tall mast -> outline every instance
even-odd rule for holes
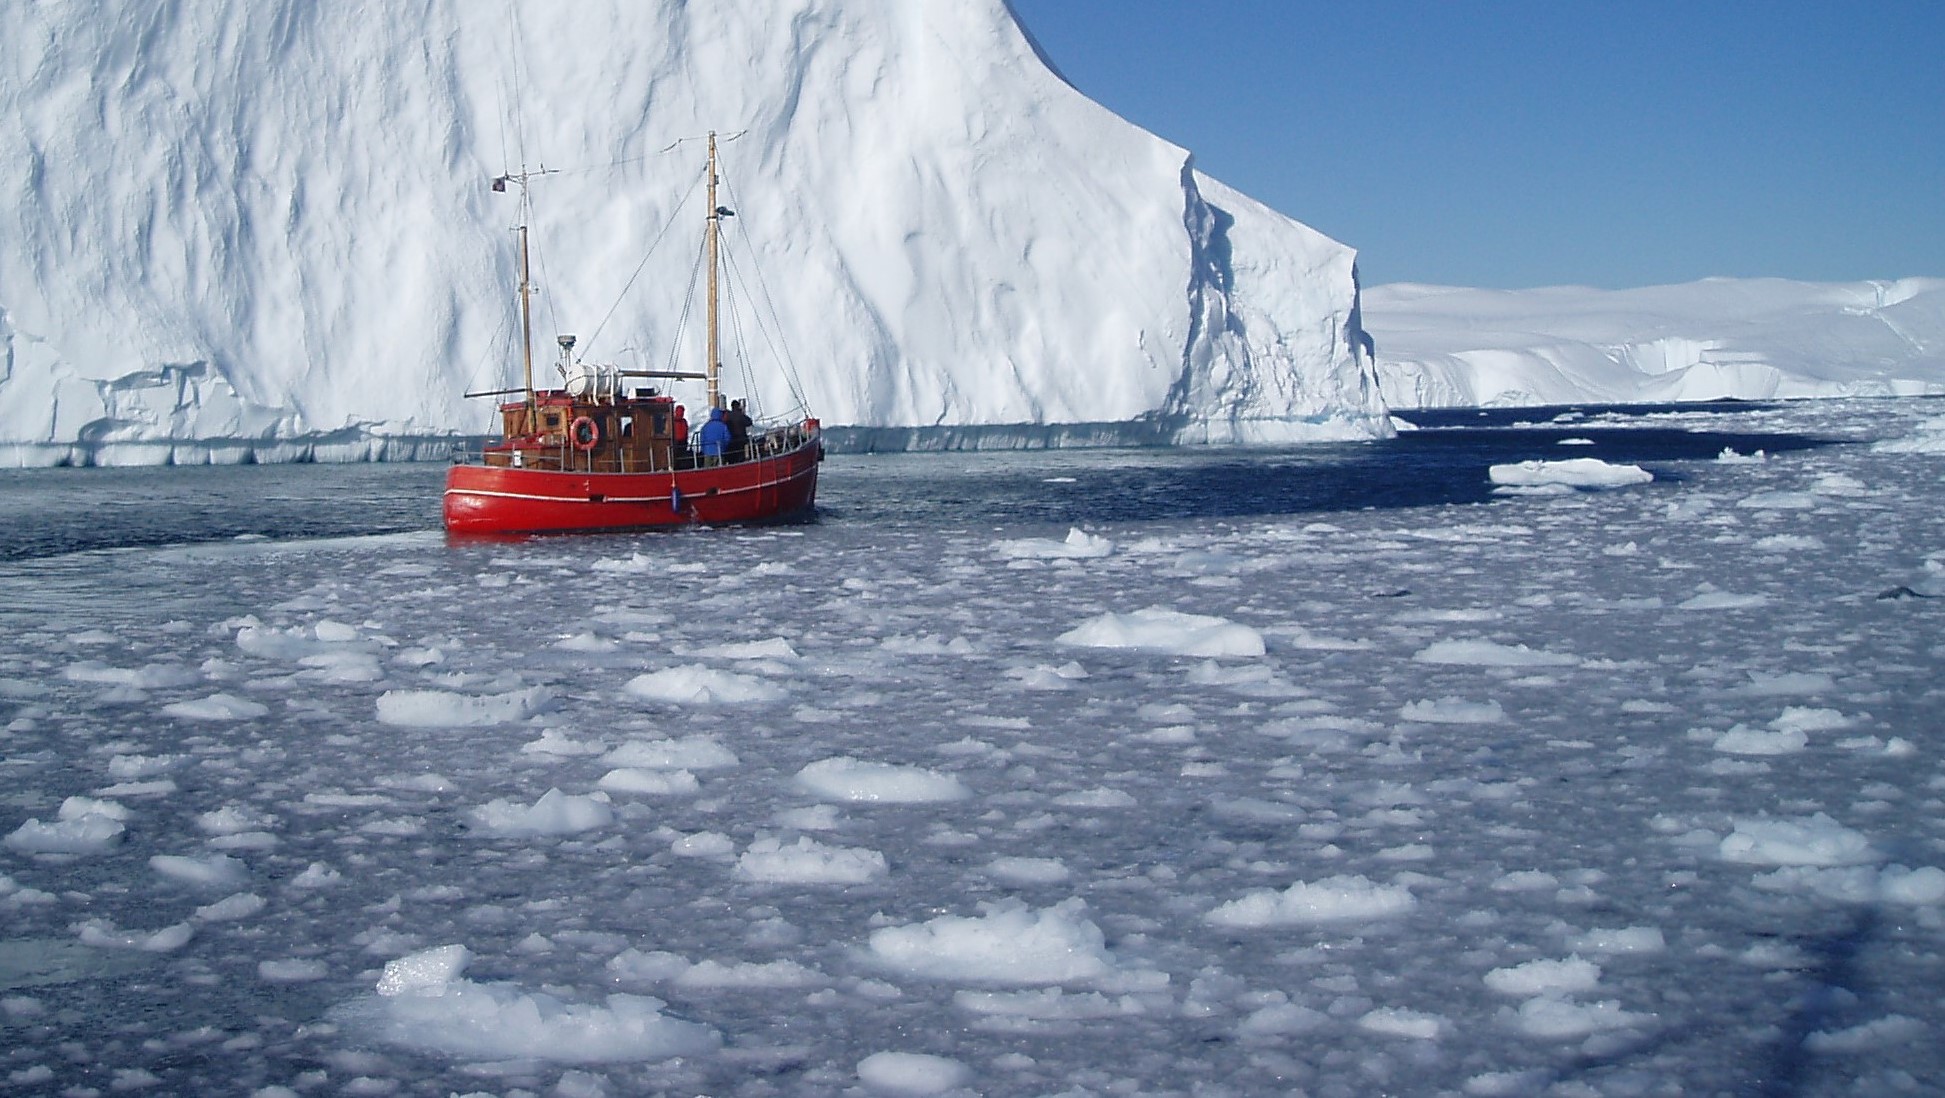
[[[707,199],[708,207],[706,238],[708,271],[707,290],[707,358],[706,366],[708,407],[713,409],[722,407],[719,378],[720,368],[719,353],[718,284],[720,210],[717,198],[717,160],[715,131],[709,131],[708,138]]]
[[[530,305],[531,289],[528,234],[529,230],[523,219],[519,229],[521,252],[521,275],[519,287],[522,327],[523,373],[527,404],[527,421],[525,433],[532,434],[537,428],[537,398],[533,382],[533,372]]]

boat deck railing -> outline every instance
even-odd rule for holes
[[[496,465],[537,470],[612,473],[656,473],[728,466],[776,458],[818,441],[821,431],[815,424],[801,422],[760,428],[752,433],[740,454],[725,454],[721,459],[701,456],[692,434],[687,447],[651,448],[644,453],[621,448],[581,451],[569,443],[507,447],[495,442],[469,441],[452,445],[449,462],[464,465]]]

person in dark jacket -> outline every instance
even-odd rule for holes
[[[710,413],[709,421],[698,432],[699,449],[705,465],[720,465],[730,444],[730,430],[725,420],[725,411],[720,408],[713,408]]]
[[[730,433],[730,440],[726,454],[727,460],[733,462],[744,461],[747,457],[749,434],[754,420],[746,413],[743,400],[733,400],[724,418]]]

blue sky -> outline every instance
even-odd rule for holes
[[[1202,170],[1359,250],[1365,284],[1410,281],[1507,288],[1567,284],[1620,288],[1722,276],[1835,281],[1945,274],[1945,0],[1556,0],[1335,0],[1012,0],[1015,11],[1073,85],[1127,119],[1193,151]]]

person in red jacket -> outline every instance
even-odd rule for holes
[[[684,406],[677,404],[673,410],[674,414],[672,428],[673,435],[674,463],[677,468],[689,467],[689,427]]]

